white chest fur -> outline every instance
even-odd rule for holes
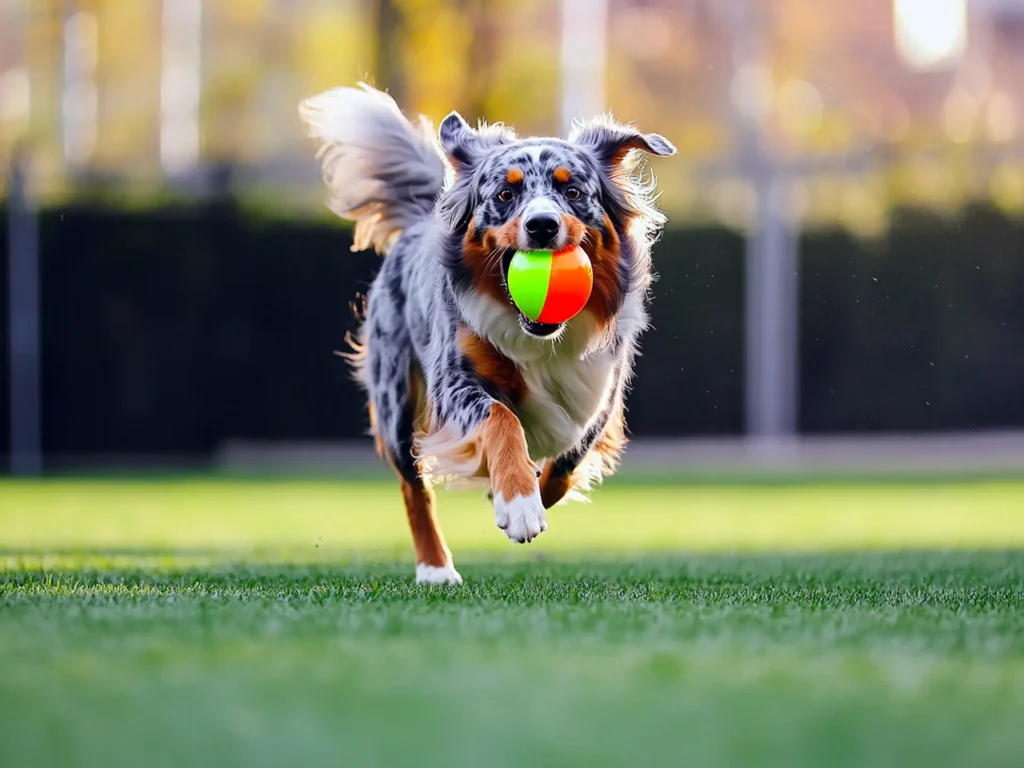
[[[520,369],[527,386],[529,394],[516,410],[525,431],[531,458],[536,461],[561,455],[581,439],[588,424],[605,406],[612,392],[614,361],[609,353],[596,353],[584,358],[554,356],[545,362],[541,360],[520,364]]]
[[[598,326],[589,312],[583,312],[567,324],[561,337],[556,341],[533,338],[523,333],[516,318],[507,307],[489,297],[473,293],[463,306],[464,315],[475,332],[486,338],[518,366],[528,389],[528,395],[515,409],[524,428],[531,457],[535,461],[560,455],[576,444],[582,437],[587,427],[606,405],[612,393],[616,360],[607,346],[597,345]],[[639,327],[646,319],[638,304],[636,323]]]

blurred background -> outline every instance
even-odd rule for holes
[[[436,122],[449,111],[514,125],[521,134],[565,134],[572,117],[605,110],[673,140],[681,155],[655,164],[670,224],[654,253],[659,279],[627,417],[635,437],[631,466],[704,471],[754,464],[879,468],[1024,467],[1024,293],[1024,0],[90,0],[0,0],[0,425],[7,469],[18,474],[82,467],[340,464],[375,460],[365,435],[366,409],[337,351],[354,324],[348,302],[372,280],[378,257],[349,253],[349,229],[328,214],[313,147],[296,118],[298,101],[321,90],[366,80],[391,92],[408,114],[424,113]]]

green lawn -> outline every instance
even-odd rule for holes
[[[560,507],[549,514],[550,530],[533,545],[515,548],[504,540],[479,492],[441,495],[441,518],[466,584],[462,588],[415,587],[404,515],[394,486],[372,482],[199,480],[0,482],[0,766],[560,765],[901,766],[1019,766],[1024,751],[1024,482],[687,485],[608,484],[591,504]]]

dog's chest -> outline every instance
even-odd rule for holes
[[[587,426],[606,404],[612,388],[614,359],[609,353],[593,355],[581,360],[554,357],[549,360],[528,362],[519,366],[528,390],[527,395],[516,410],[524,429],[531,457],[535,461],[560,455],[579,442]]]

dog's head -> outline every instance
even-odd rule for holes
[[[644,134],[603,117],[577,126],[568,140],[545,138],[517,139],[513,132],[499,125],[473,129],[454,111],[440,124],[439,142],[453,175],[441,199],[439,208],[452,236],[447,259],[458,290],[500,302],[505,313],[515,313],[521,330],[532,337],[553,338],[561,332],[563,326],[537,323],[526,318],[512,303],[507,286],[508,267],[516,250],[558,250],[576,245],[589,255],[594,271],[594,289],[585,309],[602,328],[616,315],[625,296],[633,290],[645,291],[650,278],[649,251],[651,237],[665,220],[654,206],[653,179],[643,180],[638,163],[641,152],[665,156],[676,153],[672,144],[658,134]]]

